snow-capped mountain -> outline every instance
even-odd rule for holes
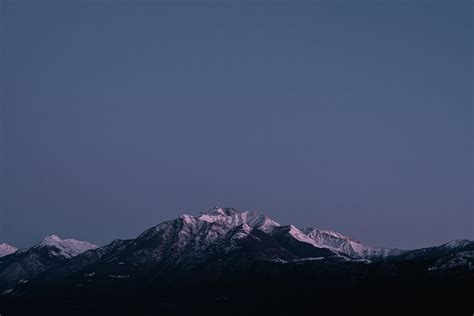
[[[356,240],[333,231],[327,230],[323,230],[312,228],[306,228],[304,231],[305,235],[317,245],[321,247],[325,247],[332,250],[349,256],[355,258],[375,259],[402,254],[404,251],[399,249],[379,248],[367,246]]]
[[[232,209],[215,209],[207,214],[202,214],[198,217],[183,215],[178,218],[161,223],[145,231],[135,239],[124,241],[116,241],[111,244],[85,253],[73,259],[68,270],[74,271],[91,264],[98,265],[102,264],[119,267],[122,271],[123,267],[134,267],[140,269],[147,267],[159,267],[163,271],[170,268],[190,269],[209,260],[214,257],[221,256],[244,249],[249,242],[261,252],[255,256],[276,258],[281,255],[287,259],[297,257],[274,243],[272,237],[263,232],[278,224],[265,217],[254,212],[238,212]],[[252,225],[263,230],[255,229]]]
[[[276,227],[280,226],[280,224],[269,218],[265,216],[254,211],[249,211],[239,212],[238,210],[231,208],[224,208],[216,207],[209,212],[200,215],[197,219],[209,222],[219,222],[233,227],[241,225],[246,224],[253,228],[258,229],[264,232],[269,233]]]
[[[198,218],[209,222],[220,222],[232,226],[240,225],[244,223],[255,229],[260,230],[270,235],[280,237],[285,233],[290,237],[300,242],[308,244],[318,248],[325,248],[335,253],[340,254],[359,259],[364,258],[369,259],[373,259],[402,254],[404,252],[398,249],[378,248],[365,245],[360,242],[336,232],[325,230],[321,230],[313,228],[309,228],[302,230],[293,225],[283,226],[270,218],[256,212],[247,211],[241,212],[232,208],[214,208],[208,213],[201,214]]]
[[[116,240],[106,246],[98,247],[89,243],[70,239],[62,239],[55,235],[50,236],[31,248],[18,251],[0,261],[0,283],[13,283],[32,278],[41,274],[43,279],[55,279],[74,274],[133,277],[133,273],[148,271],[161,274],[170,272],[191,271],[200,267],[212,268],[215,273],[234,267],[256,262],[302,263],[315,262],[348,262],[369,264],[375,260],[413,260],[420,257],[436,260],[460,251],[473,250],[473,241],[454,241],[441,246],[411,251],[371,247],[337,232],[312,228],[301,229],[293,225],[283,225],[262,214],[252,211],[241,212],[232,208],[216,208],[197,216],[183,215],[178,218],[163,222],[141,233],[137,238],[128,240]],[[438,266],[453,266],[469,256],[468,252],[459,259],[452,259],[454,263],[439,262]]]
[[[456,249],[461,248],[468,247],[472,246],[473,242],[469,240],[465,239],[457,239],[449,242],[440,246],[441,248],[450,249]]]
[[[472,284],[474,267],[473,262],[474,241],[456,240],[440,246],[407,251],[371,247],[337,232],[313,228],[301,229],[293,225],[282,225],[261,213],[250,211],[241,212],[232,208],[215,208],[198,216],[184,215],[161,223],[144,231],[134,239],[116,240],[100,248],[86,242],[50,236],[31,248],[21,250],[0,259],[0,307],[12,303],[10,311],[25,310],[25,316],[36,312],[35,305],[23,304],[30,298],[49,315],[49,297],[60,297],[60,314],[68,314],[72,305],[78,308],[84,307],[86,315],[89,307],[116,306],[118,296],[125,305],[117,307],[116,313],[136,314],[135,304],[147,306],[143,312],[156,311],[161,314],[162,308],[182,304],[193,307],[207,302],[214,308],[229,301],[229,306],[240,306],[242,302],[261,307],[268,313],[268,298],[281,297],[275,301],[287,301],[289,296],[294,295],[295,303],[291,306],[310,305],[316,297],[331,310],[344,298],[350,308],[367,300],[364,290],[376,287],[372,295],[382,295],[370,303],[392,296],[380,291],[380,284],[384,284],[396,294],[416,289],[416,295],[407,295],[408,299],[425,292],[429,303],[435,293],[463,295]],[[187,298],[204,296],[190,304]],[[412,289],[414,285],[424,284],[428,287]],[[376,311],[392,302],[383,302]],[[157,299],[165,299],[162,305]]]
[[[44,248],[49,250],[51,255],[67,258],[71,258],[76,256],[88,250],[97,248],[97,246],[88,242],[71,239],[62,239],[56,235],[51,235],[42,240],[39,244],[32,248],[40,249]]]
[[[17,251],[18,249],[12,246],[5,243],[1,243],[0,246],[0,258],[11,254]]]
[[[317,258],[319,259],[339,256],[341,254],[316,243],[312,240],[298,228],[292,225],[285,226],[281,226],[276,228],[272,231],[272,237],[276,239],[282,246],[289,249],[299,257],[294,260]]]
[[[55,235],[52,235],[44,239],[36,245],[28,249],[22,249],[15,252],[10,255],[0,259],[0,287],[21,281],[24,282],[50,269],[61,265],[69,259],[78,255],[85,251],[98,247],[90,243],[71,239],[62,239]]]
[[[283,226],[271,219],[259,213],[249,211],[241,212],[231,208],[216,208],[197,217],[190,215],[185,215],[173,220],[166,221],[145,231],[118,251],[110,252],[104,251],[100,248],[94,251],[108,253],[104,256],[93,256],[99,260],[110,262],[120,261],[124,265],[139,266],[148,264],[177,267],[182,266],[187,269],[204,262],[211,258],[243,250],[250,240],[254,248],[259,249],[260,253],[255,255],[264,260],[282,259],[277,256],[282,256],[286,259],[296,259],[314,256],[333,256],[341,253],[317,243],[293,225]],[[86,253],[75,261],[80,260],[86,256],[91,256],[90,252]]]
[[[208,221],[189,215],[184,215],[176,219],[162,223],[146,231],[137,237],[132,246],[126,251],[132,251],[131,259],[139,259],[140,262],[146,258],[157,262],[164,263],[177,264],[203,260],[208,256],[212,255],[218,252],[228,252],[235,249],[237,241],[251,234],[252,228],[244,222],[227,222],[223,220]],[[230,216],[227,220],[232,221]]]
[[[326,248],[334,253],[348,256],[357,259],[374,259],[401,254],[403,251],[398,249],[378,248],[365,245],[360,242],[336,232],[312,228],[308,228],[301,230],[293,225],[283,226],[270,218],[256,212],[248,212],[250,211],[241,212],[232,208],[215,208],[208,213],[202,214],[197,218],[210,222],[220,222],[232,226],[240,225],[244,223],[255,229],[257,229],[271,235],[280,237],[286,233],[288,237],[297,241],[311,245],[317,248]]]

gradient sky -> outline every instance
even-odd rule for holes
[[[473,238],[473,54],[472,1],[239,1],[1,1],[1,49],[1,168],[0,240],[24,248],[52,233],[103,244],[117,238],[129,238],[158,223],[185,213],[196,214],[217,205],[260,211],[282,223],[333,229],[375,246],[410,248],[434,245],[458,238]]]

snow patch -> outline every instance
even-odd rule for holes
[[[456,248],[464,247],[470,244],[471,242],[471,241],[464,239],[457,239],[459,240],[454,240],[443,245],[442,246],[442,247],[451,248],[451,249]]]
[[[366,259],[386,257],[400,254],[404,251],[396,249],[380,248],[367,246],[356,240],[333,231],[327,230],[321,230],[313,228],[306,228],[304,231],[309,238],[313,240],[316,246],[326,248],[349,256],[358,259]]]
[[[1,243],[0,246],[0,257],[3,257],[11,254],[17,251],[18,249],[12,246],[5,243]]]
[[[73,239],[62,239],[56,235],[52,235],[47,237],[36,246],[33,248],[51,248],[51,255],[56,256],[67,258],[71,258],[76,256],[86,251],[97,248],[97,246],[93,244],[86,242]]]
[[[236,227],[241,225],[246,224],[255,229],[258,229],[267,233],[271,232],[274,227],[280,226],[280,224],[265,216],[256,212],[252,211],[248,211],[240,212],[235,209],[231,208],[215,208],[208,213],[202,214],[197,219],[212,223],[219,222],[228,225],[232,227]]]

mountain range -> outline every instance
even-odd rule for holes
[[[46,315],[83,313],[103,315],[105,306],[111,306],[107,313],[118,306],[114,313],[154,315],[187,311],[191,303],[205,308],[234,306],[240,299],[249,300],[246,305],[257,311],[267,305],[257,297],[284,298],[300,307],[311,305],[311,292],[319,298],[318,308],[325,311],[337,300],[327,292],[343,294],[356,289],[361,292],[344,298],[361,308],[360,293],[369,293],[379,299],[377,305],[387,301],[375,289],[406,289],[409,294],[415,287],[424,291],[419,300],[424,304],[441,293],[451,298],[454,294],[467,301],[457,306],[468,309],[472,307],[464,296],[472,288],[474,277],[474,242],[469,240],[455,240],[439,246],[413,250],[406,250],[372,247],[337,232],[312,228],[299,228],[293,225],[282,225],[268,217],[257,212],[218,207],[197,216],[187,215],[161,223],[145,231],[134,239],[114,241],[107,245],[100,247],[87,242],[50,236],[31,248],[18,250],[6,244],[0,244],[0,314],[2,306],[11,315],[42,314]],[[58,297],[53,307],[45,299],[46,295]],[[296,296],[291,287],[309,292]],[[116,305],[110,303],[125,294],[124,301]],[[287,308],[289,303],[278,308],[267,306],[267,311]],[[453,292],[445,293],[454,286]]]

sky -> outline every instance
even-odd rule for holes
[[[473,136],[473,10],[471,1],[317,1],[253,0],[161,1],[52,1],[22,1],[0,0],[0,81],[0,193],[0,241],[20,247],[31,246],[52,233],[104,245],[116,238],[132,238],[151,226],[185,213],[196,215],[217,205],[259,211],[284,224],[335,230],[371,245],[409,249],[441,244],[457,238],[474,239]]]

